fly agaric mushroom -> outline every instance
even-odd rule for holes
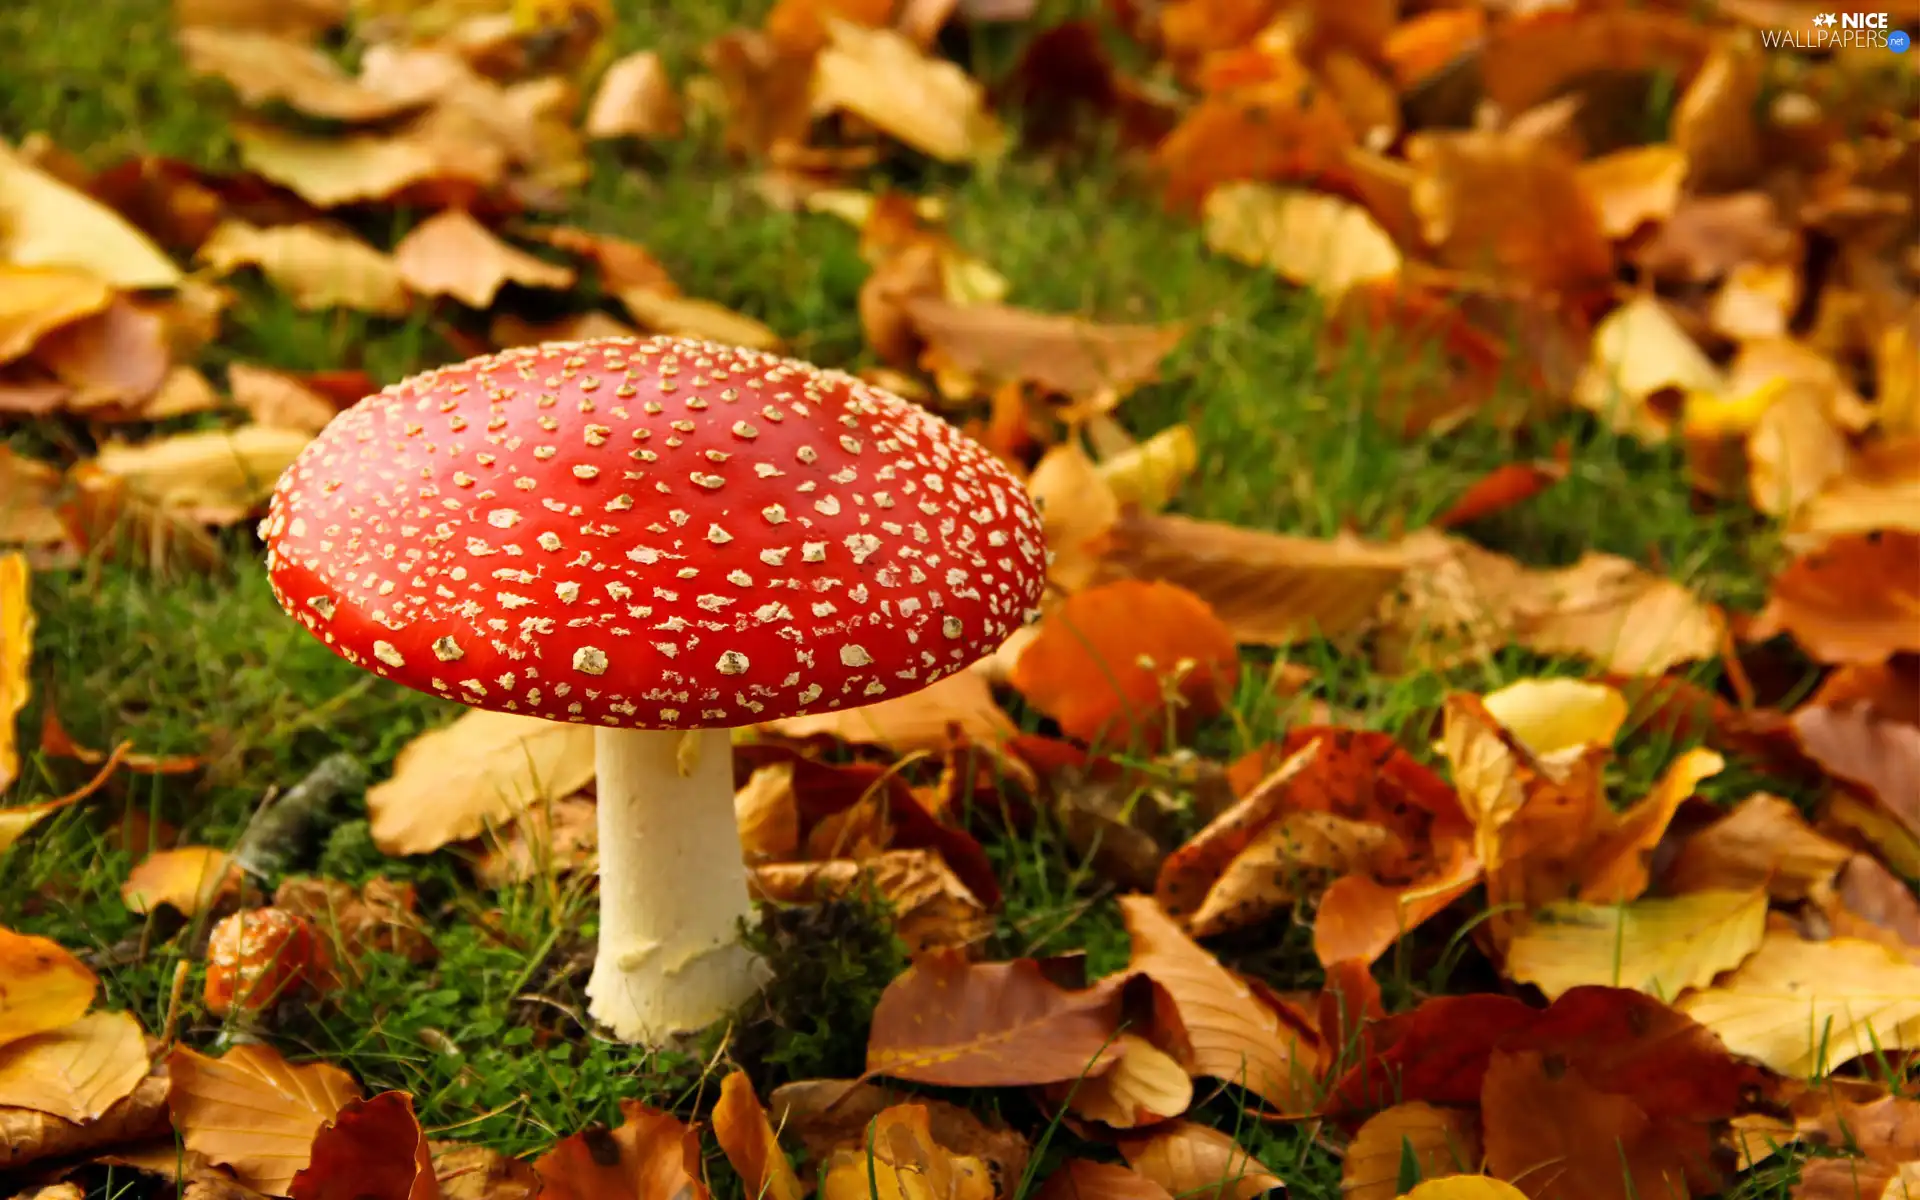
[[[517,348],[421,374],[366,398],[334,420],[281,476],[262,527],[271,586],[282,607],[338,655],[392,681],[465,704],[596,727],[600,892],[599,947],[588,989],[591,1014],[621,1038],[654,1044],[727,1015],[757,990],[764,970],[737,936],[752,907],[732,803],[731,727],[868,704],[911,693],[975,662],[1030,617],[1043,585],[1046,556],[1039,519],[1020,483],[986,450],[921,408],[849,375],[768,354],[674,337],[600,339]]]

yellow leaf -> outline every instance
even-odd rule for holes
[[[1076,440],[1069,440],[1048,450],[1034,466],[1026,485],[1040,512],[1045,541],[1052,555],[1047,574],[1053,583],[1068,593],[1084,590],[1095,581],[1105,537],[1120,518],[1121,503],[1110,483]]]
[[[189,918],[207,910],[224,897],[238,891],[243,873],[224,851],[204,846],[189,846],[155,851],[133,869],[119,891],[130,911],[145,914],[167,904]]]
[[[513,714],[472,709],[447,726],[418,737],[399,752],[391,779],[369,789],[366,799],[374,842],[384,854],[406,855],[427,853],[451,842],[475,837],[542,801],[557,800],[589,784],[594,778],[594,729]]]
[[[1237,181],[1213,189],[1204,202],[1205,238],[1209,248],[1249,265],[1269,268],[1285,279],[1331,297],[1361,283],[1397,277],[1404,262],[1399,249],[1366,209],[1342,198],[1319,192]]]
[[[719,1100],[713,1112],[714,1133],[728,1161],[746,1184],[747,1194],[758,1200],[802,1200],[804,1191],[745,1072],[735,1070],[722,1080]]]
[[[1136,1172],[1164,1188],[1170,1195],[1196,1200],[1250,1200],[1273,1189],[1285,1187],[1283,1180],[1241,1146],[1230,1133],[1197,1122],[1179,1121],[1166,1124],[1147,1137],[1121,1141],[1119,1150]]]
[[[995,157],[1006,147],[1006,132],[988,110],[984,88],[957,65],[924,52],[894,30],[868,28],[836,18],[827,19],[830,41],[817,58],[811,83],[811,106],[814,113],[849,112],[915,149],[946,162],[985,161]]]
[[[504,153],[495,146],[477,144],[464,148],[421,135],[356,134],[343,137],[310,137],[256,124],[240,123],[232,131],[243,163],[258,175],[286,187],[318,207],[330,208],[358,201],[381,201],[411,185],[442,180],[482,186],[495,182],[504,170]]]
[[[398,316],[408,312],[410,300],[394,260],[346,231],[319,224],[301,224],[259,229],[240,220],[224,220],[197,252],[198,259],[223,276],[245,266],[255,266],[298,307],[309,310],[343,307],[379,315]]]
[[[243,363],[233,363],[228,368],[228,383],[234,402],[247,410],[257,424],[267,427],[299,431],[310,436],[319,433],[336,415],[337,409],[331,401],[293,378],[280,372]]]
[[[1145,441],[1104,459],[1099,465],[1099,473],[1120,503],[1146,513],[1157,512],[1167,505],[1196,466],[1198,454],[1196,438],[1190,426],[1181,422],[1160,431]]]
[[[16,267],[62,268],[86,272],[119,289],[170,287],[182,280],[181,271],[154,243],[109,208],[33,166],[0,143],[0,260]]]
[[[1759,947],[1766,931],[1767,894],[1764,890],[1749,891],[1706,891],[1670,898],[1649,898],[1618,906],[1565,902],[1536,909],[1514,937],[1507,951],[1507,974],[1516,981],[1536,984],[1550,1000],[1579,985],[1600,985],[1637,989],[1668,1001],[1687,988],[1705,986],[1719,973],[1736,967]]]
[[[1528,1195],[1510,1183],[1484,1176],[1457,1175],[1422,1182],[1400,1200],[1529,1200]]]
[[[612,63],[603,74],[581,127],[587,137],[597,139],[621,137],[664,138],[678,137],[684,124],[681,106],[659,53],[639,50]]]
[[[0,926],[0,1045],[51,1031],[78,1020],[91,1005],[97,986],[97,977],[71,953],[49,939],[16,933]]]
[[[1416,1101],[1398,1104],[1374,1114],[1355,1132],[1343,1162],[1341,1193],[1345,1200],[1391,1200],[1395,1196],[1401,1165],[1409,1151],[1419,1166],[1419,1177],[1425,1179],[1475,1170],[1480,1158],[1479,1139],[1472,1114]]]
[[[24,267],[0,263],[0,363],[8,363],[29,353],[40,340],[55,329],[105,309],[114,295],[111,286],[103,279],[84,271],[67,268]]]
[[[1568,678],[1523,679],[1482,697],[1485,708],[1534,755],[1549,762],[1570,753],[1578,755],[1588,747],[1611,747],[1628,714],[1628,705],[1622,693],[1607,685]]]
[[[761,350],[776,350],[781,344],[781,337],[765,324],[714,302],[676,295],[650,288],[629,288],[618,291],[617,296],[634,320],[652,332],[714,341]]]
[[[258,106],[278,100],[307,115],[349,122],[367,122],[391,117],[428,102],[445,82],[423,71],[407,77],[389,73],[374,81],[379,87],[349,77],[331,58],[308,44],[262,33],[202,26],[183,28],[176,35],[188,67],[197,73],[217,76],[231,86],[244,104]]]
[[[217,1060],[182,1047],[173,1049],[167,1061],[171,1083],[169,1102],[175,1129],[179,1131],[187,1149],[230,1168],[244,1185],[275,1195],[285,1195],[294,1176],[307,1165],[314,1136],[361,1092],[348,1073],[324,1062],[292,1066],[268,1045],[242,1043]]]
[[[0,1050],[0,1104],[50,1114],[79,1124],[93,1120],[131,1092],[150,1071],[144,1035],[136,1019],[127,1012],[93,1012],[57,1029],[14,1042]]]
[[[1057,1085],[1057,1090],[1067,1092],[1066,1106],[1075,1114],[1121,1129],[1158,1123],[1186,1112],[1193,1100],[1192,1078],[1177,1060],[1137,1034],[1123,1033],[1116,1039],[1123,1051],[1111,1070],[1079,1080],[1076,1085]]]
[[[537,288],[568,289],[575,282],[575,271],[543,260],[502,242],[463,210],[447,210],[423,222],[410,231],[394,249],[394,261],[401,277],[414,291],[428,295],[449,295],[474,309],[490,307],[501,288],[509,282]]]
[[[25,556],[16,551],[0,555],[0,794],[8,789],[18,774],[19,760],[15,741],[17,718],[30,696],[31,684],[29,673],[35,621],[30,599],[30,576]]]
[[[1677,147],[1667,144],[1653,144],[1616,151],[1584,162],[1575,170],[1579,182],[1595,205],[1603,232],[1612,239],[1625,239],[1644,224],[1667,220],[1676,209],[1687,172],[1687,159]]]
[[[0,444],[0,545],[19,544],[32,545],[62,542],[69,536],[57,512],[56,501],[62,482],[61,473],[49,464],[16,453]],[[14,611],[10,606],[0,602],[0,631]],[[6,644],[6,634],[0,632],[0,647]],[[0,584],[0,597],[8,594]],[[7,784],[0,778],[0,792]],[[4,652],[0,650],[0,662],[4,662]],[[0,685],[0,695],[5,695],[5,688]]]
[[[228,430],[195,431],[135,444],[111,442],[102,447],[95,461],[101,470],[122,480],[139,496],[182,517],[210,524],[226,524],[240,519],[268,498],[277,479],[311,439],[304,431],[271,428],[255,424]]]
[[[1732,1052],[1755,1058],[1783,1074],[1804,1077],[1827,1073],[1863,1055],[1920,1048],[1920,966],[1878,943],[1848,938],[1806,942],[1788,930],[1769,930],[1757,953],[1717,985],[1687,994],[1674,1007],[1715,1032]]]
[[[1658,298],[1642,294],[1613,310],[1595,327],[1589,361],[1576,381],[1573,394],[1575,402],[1605,419],[1614,430],[1654,443],[1666,440],[1672,428],[1672,414],[1658,406],[1663,397],[1672,396],[1671,412],[1678,412],[1680,398],[1694,392],[1720,393],[1725,387],[1725,375],[1684,331]]]

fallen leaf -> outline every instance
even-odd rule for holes
[[[1664,441],[1670,433],[1684,396],[1692,392],[1717,393],[1725,389],[1725,376],[1675,320],[1663,302],[1651,295],[1638,296],[1612,311],[1594,329],[1591,360],[1574,387],[1574,402],[1602,417],[1615,430],[1652,442]]]
[[[1774,928],[1742,966],[1713,985],[1682,996],[1675,1008],[1715,1032],[1731,1051],[1757,1059],[1785,1076],[1822,1076],[1864,1055],[1882,1055],[1920,1047],[1920,966],[1877,943],[1848,937],[1809,943],[1792,933]]]
[[[1239,643],[1278,646],[1318,637],[1337,638],[1365,624],[1400,580],[1407,558],[1395,549],[1345,537],[1325,540],[1296,537],[1173,515],[1153,516],[1127,515],[1116,522],[1104,561],[1109,570],[1131,578],[1162,581],[1183,587],[1209,604]]]
[[[11,362],[30,353],[41,340],[60,327],[104,310],[113,298],[113,289],[106,281],[86,271],[62,267],[22,267],[0,264],[0,363]]]
[[[1209,192],[1202,206],[1206,241],[1212,250],[1249,265],[1269,268],[1285,280],[1332,298],[1359,284],[1398,276],[1403,257],[1391,238],[1364,208],[1338,197],[1296,188],[1281,188],[1259,183],[1228,183]]]
[[[1675,895],[1712,889],[1743,890],[1762,886],[1776,899],[1793,903],[1828,888],[1852,851],[1818,833],[1804,820],[1791,802],[1769,793],[1754,793],[1734,808],[1731,812],[1685,839],[1659,879],[1662,889]]]
[[[751,1196],[772,1200],[802,1200],[804,1191],[745,1073],[736,1069],[723,1079],[712,1119],[715,1138]]]
[[[207,911],[238,891],[245,876],[224,850],[204,846],[190,846],[156,851],[133,868],[119,891],[130,911],[144,914],[153,912],[161,905],[171,906],[183,916],[192,917]]]
[[[96,1120],[81,1123],[28,1109],[0,1109],[0,1137],[7,1148],[9,1166],[17,1168],[38,1161],[91,1154],[142,1139],[166,1135],[170,1148],[174,1140],[168,1126],[168,1079],[152,1074],[140,1082],[133,1093],[112,1106]]]
[[[1871,533],[1879,528],[1920,534],[1920,437],[1871,442],[1853,455],[1847,473],[1828,482],[1825,489],[1798,508],[1790,520],[1785,539],[1790,549],[1813,549],[1837,536]]]
[[[1597,209],[1600,227],[1610,239],[1626,239],[1644,225],[1662,222],[1671,217],[1678,205],[1688,170],[1687,157],[1676,145],[1657,143],[1617,151],[1581,163],[1576,170],[1578,181]]]
[[[594,776],[593,731],[589,728],[486,710],[469,710],[446,726],[420,736],[399,751],[391,778],[369,789],[366,799],[374,842],[384,854],[402,856],[428,853],[452,842],[476,837],[536,804],[560,799],[590,784]]]
[[[1671,138],[1687,162],[1689,191],[1699,194],[1720,193],[1751,184],[1765,161],[1761,130],[1755,115],[1760,106],[1765,69],[1756,39],[1737,34],[1718,36],[1693,80],[1682,91],[1672,113]]]
[[[971,964],[962,952],[946,949],[923,956],[886,987],[874,1010],[868,1042],[866,1072],[925,1084],[966,1087],[1022,1086],[1075,1079],[1107,1069],[1118,1058],[1119,991],[1108,985],[1071,992],[1051,982],[1033,959]]]
[[[760,350],[777,350],[781,344],[781,337],[764,323],[715,302],[687,297],[654,288],[627,288],[616,293],[619,300],[636,322],[649,331],[718,342]]]
[[[188,67],[198,74],[215,75],[231,86],[243,104],[258,107],[277,100],[309,116],[355,123],[378,121],[424,106],[442,89],[442,81],[422,72],[409,78],[385,77],[378,87],[353,79],[322,51],[301,42],[243,29],[189,26],[179,29],[176,36]]]
[[[1074,1114],[1120,1130],[1157,1124],[1185,1113],[1191,1105],[1194,1091],[1191,1076],[1178,1059],[1137,1034],[1120,1033],[1115,1040],[1122,1051],[1111,1069],[1101,1074],[1049,1088],[1051,1097],[1060,1100]]]
[[[1048,580],[1069,594],[1087,589],[1095,581],[1110,534],[1122,513],[1121,500],[1102,476],[1097,465],[1076,440],[1070,440],[1045,451],[1028,476],[1028,491],[1041,515],[1043,536],[1052,556],[1048,568]]]
[[[1570,567],[1533,574],[1516,602],[1516,641],[1538,652],[1585,657],[1616,674],[1630,676],[1659,675],[1682,663],[1715,658],[1726,641],[1726,621],[1720,610],[1677,582],[1652,574],[1624,557],[1588,552]]]
[[[403,316],[412,305],[401,275],[393,259],[342,228],[312,223],[261,228],[230,218],[219,225],[197,252],[197,258],[222,277],[244,266],[258,267],[271,283],[301,309],[318,310],[342,307],[383,316]]]
[[[81,1123],[95,1120],[132,1093],[149,1072],[148,1051],[138,1021],[127,1012],[92,1012],[62,1027],[13,1041],[0,1048],[0,1105],[34,1110]]]
[[[488,309],[503,286],[509,282],[529,287],[565,290],[573,285],[576,275],[571,269],[542,260],[502,242],[464,210],[447,210],[418,224],[394,247],[393,260],[401,279],[414,291],[426,295],[449,295],[475,309]]]
[[[541,1182],[529,1163],[482,1145],[460,1142],[429,1142],[442,1200],[537,1200]]]
[[[1189,1073],[1236,1084],[1282,1113],[1294,1114],[1313,1103],[1312,1036],[1292,1027],[1246,983],[1190,939],[1150,897],[1130,896],[1119,899],[1122,916],[1133,942],[1129,973],[1143,975],[1162,988],[1189,1045]],[[1192,1189],[1169,1184],[1169,1189],[1182,1194]]]
[[[1446,510],[1432,521],[1436,528],[1448,529],[1477,520],[1520,504],[1566,478],[1569,464],[1564,457],[1558,461],[1546,463],[1535,462],[1503,464],[1476,481]]]
[[[65,540],[67,533],[59,518],[56,499],[62,485],[61,473],[45,462],[14,453],[10,447],[0,446],[0,496],[7,497],[0,505],[0,545],[45,545]],[[19,706],[4,707],[14,699],[10,686],[0,682],[0,745],[4,745]],[[0,595],[12,596],[10,589],[20,587],[25,577],[15,581],[8,572],[25,569],[24,559],[18,568],[6,566],[10,558],[0,556]],[[12,776],[0,748],[0,792],[4,792]],[[16,604],[9,598],[4,610],[7,614],[26,614],[24,598]],[[0,623],[0,648],[8,645],[7,625]],[[6,651],[0,649],[0,663],[6,663]],[[0,680],[9,668],[0,665]],[[22,619],[17,615],[9,615],[9,621]]]
[[[168,1105],[186,1147],[229,1169],[245,1185],[275,1195],[284,1195],[299,1172],[308,1165],[316,1134],[360,1094],[352,1078],[339,1068],[323,1063],[292,1065],[266,1045],[241,1043],[216,1060],[184,1047],[175,1047],[166,1059],[170,1082]]]
[[[1188,724],[1216,713],[1230,696],[1238,675],[1238,661],[1231,633],[1200,598],[1173,584],[1123,580],[1079,592],[1042,617],[1038,632],[1014,665],[1012,683],[1035,707],[1055,718],[1069,735],[1097,745],[1152,747],[1160,742],[1169,723]]]
[[[0,260],[13,268],[38,268],[84,272],[118,289],[170,287],[180,282],[183,275],[165,253],[115,212],[29,163],[15,151],[0,144],[0,232]]]
[[[1626,9],[1579,11],[1536,9],[1516,16],[1498,27],[1481,53],[1481,69],[1486,95],[1508,115],[1518,114],[1553,97],[1611,74],[1644,76],[1665,73],[1682,80],[1690,79],[1706,52],[1709,38],[1702,26],[1677,13]]]
[[[35,361],[69,389],[61,406],[91,415],[107,416],[115,413],[144,418],[144,401],[160,387],[169,369],[168,335],[162,318],[122,297],[114,300],[105,310],[63,326],[43,338],[33,353]]]
[[[48,1034],[80,1019],[92,1002],[99,982],[93,972],[63,947],[46,938],[20,934],[0,926],[0,977],[6,981],[0,988],[0,1047],[37,1035]]]
[[[1164,182],[1166,203],[1172,210],[1184,212],[1198,208],[1211,192],[1239,181],[1291,184],[1337,192],[1347,192],[1346,152],[1354,146],[1354,135],[1334,93],[1293,54],[1278,45],[1250,46],[1222,56],[1221,68],[1207,80],[1206,95],[1182,114],[1178,124],[1153,148],[1152,165]]]
[[[1710,327],[1721,336],[1744,342],[1785,337],[1802,298],[1802,282],[1797,266],[1789,263],[1742,263],[1730,271],[1712,300],[1707,316]]]
[[[414,1112],[412,1096],[400,1091],[386,1091],[369,1098],[349,1100],[313,1137],[309,1162],[291,1180],[287,1193],[291,1200],[442,1200],[426,1137]]]
[[[995,748],[1018,729],[994,700],[988,682],[976,672],[962,670],[912,694],[861,707],[764,723],[760,728],[779,736],[797,739],[828,735],[850,744],[880,746],[899,756],[923,750],[939,754],[960,746]]]
[[[598,807],[592,798],[575,795],[555,800],[534,802],[507,819],[501,827],[483,832],[473,865],[474,877],[483,887],[498,888],[534,880],[554,878],[594,866],[598,847]],[[741,839],[751,862],[755,847],[744,824]]]
[[[1118,1146],[1134,1171],[1172,1195],[1200,1200],[1252,1200],[1263,1193],[1286,1187],[1283,1180],[1221,1130],[1187,1121],[1176,1121],[1143,1138],[1122,1139]]]
[[[1198,445],[1191,426],[1179,422],[1120,452],[1104,454],[1098,468],[1101,479],[1122,505],[1137,512],[1152,513],[1166,507],[1197,465]]]
[[[1445,265],[1579,298],[1609,283],[1613,273],[1613,255],[1602,228],[1600,215],[1579,182],[1574,163],[1532,139],[1484,131],[1426,132],[1409,137],[1405,156],[1416,172],[1411,199],[1425,238]]]
[[[621,1124],[610,1130],[599,1124],[564,1138],[533,1163],[541,1181],[541,1200],[653,1200],[664,1196],[681,1200],[708,1200],[708,1191],[702,1180],[698,1134],[673,1116],[630,1099],[620,1101]]]
[[[279,475],[311,440],[305,432],[247,424],[230,430],[198,430],[139,443],[112,442],[102,445],[95,461],[101,470],[125,482],[130,490],[169,512],[200,523],[227,524],[239,520],[267,500]]]
[[[310,436],[319,433],[340,411],[331,401],[286,373],[243,363],[233,363],[228,366],[228,385],[234,402],[246,410],[256,424],[264,427],[299,431]]]
[[[977,381],[982,388],[1010,382],[1029,383],[1069,397],[1085,398],[1108,390],[1121,396],[1154,379],[1159,365],[1181,342],[1187,332],[1184,325],[1126,325],[1095,323],[1081,318],[993,304],[956,304],[935,295],[907,299],[906,310],[915,330],[927,345],[922,359],[940,370],[959,372]]]
[[[1669,1001],[1687,989],[1708,985],[1717,974],[1735,968],[1759,947],[1766,930],[1767,893],[1759,891],[1706,891],[1616,905],[1564,902],[1533,909],[1506,949],[1506,974],[1515,981],[1536,984],[1550,1000],[1579,985],[1596,984],[1637,989]]]
[[[679,137],[684,123],[680,103],[659,54],[651,51],[638,51],[614,61],[603,74],[582,124],[582,132],[589,138],[601,139],[621,137],[656,139]]]
[[[0,793],[4,793],[18,777],[19,757],[15,739],[18,716],[30,698],[32,685],[30,672],[33,640],[37,622],[31,601],[29,568],[24,554],[11,551],[0,555]]]
[[[1066,1160],[1050,1175],[1035,1195],[1035,1200],[1172,1200],[1172,1195],[1164,1186],[1127,1167],[1079,1158]]]
[[[853,1080],[817,1079],[782,1083],[768,1099],[774,1125],[784,1134],[798,1138],[810,1160],[822,1161],[838,1149],[867,1150],[873,1119],[907,1097],[884,1086]],[[999,1179],[1023,1179],[1031,1150],[1021,1134],[997,1122],[990,1124],[970,1110],[952,1102],[922,1096],[911,1102],[925,1109],[929,1133],[936,1144],[987,1162]]]
[[[1400,1200],[1530,1200],[1527,1193],[1504,1181],[1483,1176],[1455,1175],[1423,1181],[1404,1195]]]
[[[892,30],[869,28],[837,18],[827,19],[828,42],[814,63],[809,100],[813,113],[849,112],[913,148],[945,162],[986,161],[996,157],[1004,147],[1007,135],[986,107],[983,87],[949,60],[932,57]]]
[[[915,849],[885,851],[868,858],[806,862],[762,863],[752,868],[751,882],[757,894],[776,903],[806,904],[850,897],[866,886],[891,906],[896,934],[911,955],[937,949],[970,947],[985,940],[993,932],[993,917],[936,852]]]
[[[1404,1177],[1406,1163],[1413,1163],[1418,1180],[1473,1172],[1480,1161],[1479,1133],[1472,1114],[1415,1101],[1385,1109],[1368,1119],[1351,1139],[1343,1162],[1341,1192],[1345,1200],[1392,1200],[1401,1194],[1397,1182]]]
[[[1920,651],[1920,584],[1911,568],[1920,558],[1920,534],[1896,531],[1834,538],[1822,548],[1804,554],[1773,578],[1768,603],[1747,631],[1748,640],[1759,641],[1787,632],[1818,662],[1875,664],[1900,651]]]
[[[249,122],[237,124],[232,132],[243,163],[258,175],[280,185],[320,208],[332,208],[356,202],[386,200],[416,185],[450,184],[455,195],[495,183],[505,172],[505,154],[497,147],[478,140],[482,135],[472,131],[466,144],[416,128],[394,135],[367,133],[325,138],[311,137]]]
[[[1870,798],[1876,808],[1895,822],[1917,849],[1899,858],[1908,862],[1920,861],[1920,727],[1874,714],[1866,705],[1856,704],[1845,708],[1801,707],[1789,720],[1796,739],[1807,755],[1833,776]],[[1891,847],[1882,847],[1891,862],[1894,858]]]
[[[986,1163],[974,1156],[957,1154],[934,1139],[927,1106],[909,1103],[889,1107],[874,1117],[863,1145],[834,1150],[820,1166],[821,1200],[994,1200],[994,1186]]]

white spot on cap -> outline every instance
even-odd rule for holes
[[[405,666],[405,659],[391,643],[384,641],[375,641],[373,645],[374,656],[380,661],[391,667],[399,668]]]
[[[743,674],[749,669],[749,663],[747,657],[738,651],[729,650],[722,653],[717,662],[717,668],[720,673],[726,675],[738,675]]]
[[[488,523],[495,528],[506,529],[512,527],[521,519],[518,510],[508,509],[495,509],[488,513],[487,518]]]
[[[839,653],[840,660],[845,667],[863,667],[871,665],[873,660],[869,653],[861,646],[853,644],[841,646]]]
[[[715,544],[723,544],[733,540],[732,535],[716,524],[710,524],[706,535],[709,542]]]
[[[572,666],[583,673],[599,676],[605,673],[608,665],[608,656],[601,650],[591,646],[582,646],[576,650],[572,658]]]
[[[435,656],[439,661],[448,662],[457,660],[463,656],[464,652],[451,636],[443,636],[432,643],[432,650]]]
[[[942,623],[942,632],[948,639],[957,639],[961,637],[963,632],[963,625],[959,618],[950,615],[943,618]]]

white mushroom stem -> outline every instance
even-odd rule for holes
[[[744,1004],[764,982],[764,967],[739,940],[739,922],[753,911],[735,816],[729,731],[721,729],[693,733],[601,728],[596,735],[600,914],[598,952],[587,990],[590,1014],[625,1041],[660,1046],[674,1035],[708,1026]]]

